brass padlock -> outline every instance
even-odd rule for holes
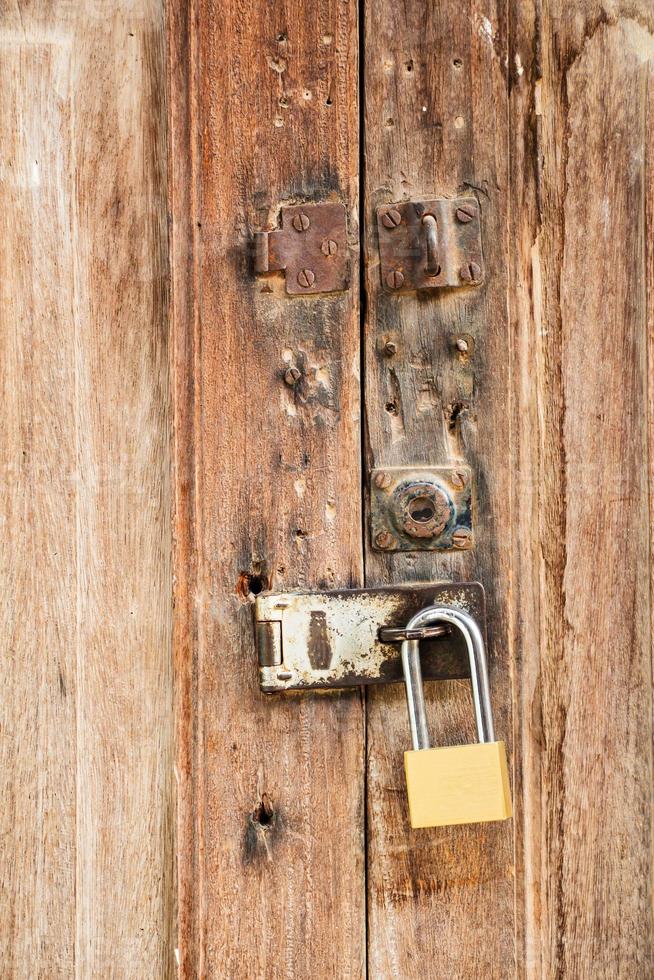
[[[504,820],[513,814],[505,747],[504,742],[495,740],[483,637],[474,619],[466,612],[451,606],[429,606],[413,617],[406,626],[407,632],[443,622],[459,629],[465,638],[469,658],[473,699],[479,740],[477,744],[468,744],[431,748],[427,724],[419,646],[419,639],[405,639],[402,644],[402,658],[412,738],[413,750],[405,752],[404,759],[411,827],[418,828]]]

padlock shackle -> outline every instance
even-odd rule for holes
[[[479,743],[495,742],[484,641],[480,629],[471,615],[455,607],[447,606],[429,606],[417,613],[407,624],[406,629],[412,629],[441,622],[450,623],[463,634],[468,652],[474,707]],[[401,652],[405,682],[413,750],[428,749],[430,745],[420,659],[419,640],[406,640],[402,643]]]

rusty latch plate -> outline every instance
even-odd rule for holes
[[[421,609],[432,604],[453,605],[472,613],[483,632],[485,623],[485,599],[483,587],[478,583],[441,583],[361,590],[347,590],[317,593],[272,593],[259,595],[256,600],[255,615],[261,690],[268,693],[290,690],[326,689],[395,682],[403,680],[399,644],[379,641],[381,628],[404,627],[410,618]],[[468,658],[463,636],[456,631],[447,636],[421,642],[423,675],[427,679],[455,679],[469,676]]]
[[[304,295],[346,290],[349,286],[350,266],[347,241],[346,210],[342,204],[335,202],[326,202],[281,207],[281,228],[255,234],[255,270],[257,274],[265,274],[285,270],[286,290],[290,295]]]
[[[385,289],[392,292],[478,285],[484,277],[479,204],[475,197],[405,202],[384,205],[377,209],[381,279]],[[432,251],[428,251],[431,233]]]

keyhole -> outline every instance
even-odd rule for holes
[[[426,523],[430,521],[434,518],[435,510],[434,504],[432,500],[426,497],[418,497],[410,503],[408,508],[410,516],[413,520],[419,523]]]

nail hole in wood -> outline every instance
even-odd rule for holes
[[[244,600],[251,599],[267,589],[269,585],[267,578],[263,575],[244,572],[239,575],[239,578],[236,587],[237,594]]]
[[[455,432],[459,418],[465,407],[463,403],[457,403],[450,404],[446,409],[446,413],[448,428],[450,432]]]
[[[262,796],[261,800],[255,809],[252,815],[253,822],[254,822],[262,826],[267,826],[271,825],[274,819],[274,809],[268,796],[264,793]]]

